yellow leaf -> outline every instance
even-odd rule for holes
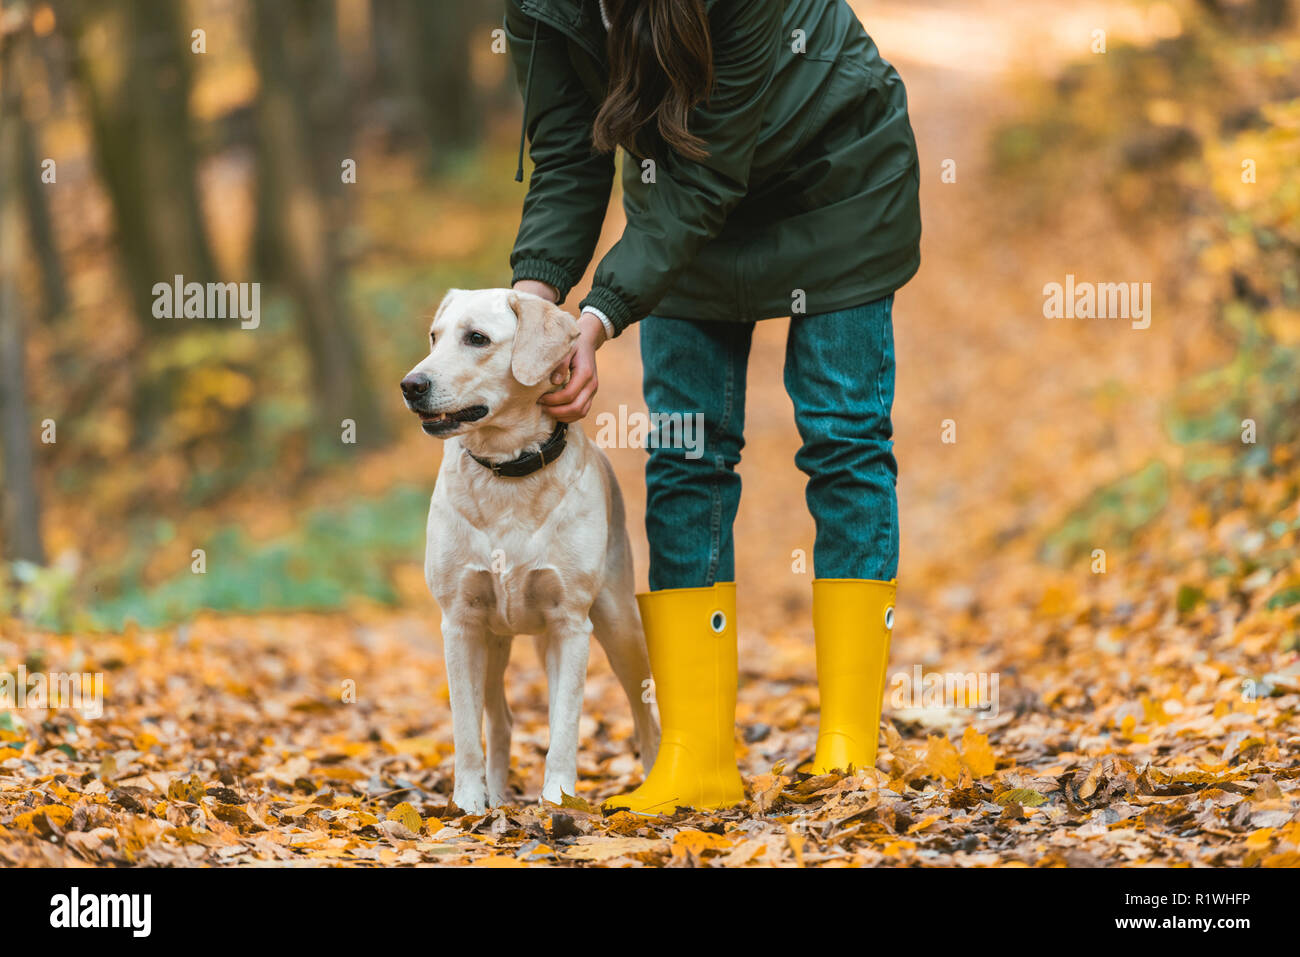
[[[996,759],[987,737],[971,726],[964,731],[962,738],[962,763],[967,767],[974,778],[981,778],[992,774],[996,767]]]
[[[1271,845],[1274,832],[1274,828],[1266,827],[1255,830],[1247,836],[1245,843],[1246,847],[1256,850],[1262,850],[1266,849]]]
[[[328,780],[355,781],[368,777],[367,773],[359,769],[340,766],[312,768],[311,774],[316,777],[324,778]]]
[[[396,742],[392,748],[398,753],[415,756],[421,760],[425,766],[435,766],[439,761],[442,754],[442,744],[438,739],[431,737],[413,737]]]
[[[582,798],[574,795],[570,795],[562,792],[562,798],[560,806],[564,808],[590,813],[598,813],[598,809]]]
[[[594,840],[589,843],[575,845],[562,850],[561,855],[565,859],[601,862],[617,857],[649,853],[660,849],[664,845],[661,840],[633,837]]]
[[[772,807],[780,796],[785,786],[790,783],[790,779],[774,769],[773,773],[757,775],[752,780],[752,788],[754,803],[758,813],[764,814]]]
[[[48,786],[48,792],[63,802],[74,804],[80,795],[73,792],[64,785],[58,782],[54,782]]]
[[[423,827],[423,820],[410,802],[401,802],[388,812],[387,819],[401,824],[413,833],[419,833]]]
[[[605,819],[606,829],[611,833],[631,837],[636,836],[641,829],[645,827],[647,822],[645,817],[621,809]]]
[[[167,797],[171,800],[194,804],[198,804],[206,795],[206,790],[197,774],[192,774],[188,781],[179,777],[173,780],[168,784]]]
[[[65,806],[54,804],[48,804],[19,815],[14,819],[14,824],[21,828],[38,834],[47,833],[51,830],[50,824],[61,828],[66,826],[72,815],[72,809]]]
[[[906,832],[908,834],[915,834],[927,828],[940,819],[940,815],[930,815],[911,825]]]
[[[1282,828],[1278,835],[1281,842],[1300,847],[1300,821],[1292,821],[1291,823]]]
[[[914,842],[906,840],[890,841],[881,851],[884,856],[891,857],[901,856],[904,851],[915,850],[917,845]]]
[[[494,868],[525,868],[530,866],[528,862],[508,854],[496,854],[471,862],[471,866]]]
[[[187,826],[180,826],[167,831],[165,836],[184,844],[197,844],[205,846],[219,846],[222,841],[210,832],[197,831]]]
[[[1099,785],[1104,765],[1104,761],[1098,761],[1090,771],[1082,785],[1080,786],[1078,794],[1080,800],[1087,800],[1095,793]]]
[[[798,867],[805,867],[803,849],[805,842],[804,838],[796,833],[791,826],[787,824],[785,829],[788,844]]]
[[[1037,807],[1046,803],[1047,799],[1044,795],[1031,789],[1023,788],[1009,789],[994,798],[995,803],[1006,806],[1014,802],[1019,804],[1023,807]]]
[[[1149,696],[1143,695],[1141,701],[1144,713],[1144,720],[1148,723],[1155,723],[1161,725],[1167,724],[1172,720],[1170,715],[1166,712],[1163,701],[1151,699]]]
[[[928,737],[924,765],[929,776],[942,778],[949,781],[956,781],[961,775],[961,762],[956,749],[946,736],[937,735]]]
[[[679,832],[674,836],[671,853],[674,858],[685,858],[688,854],[698,857],[709,851],[717,851],[728,849],[732,846],[732,841],[724,836],[696,830],[684,830]]]
[[[1056,617],[1067,613],[1074,605],[1075,595],[1073,586],[1067,583],[1052,585],[1046,588],[1038,607],[1038,613],[1044,617]]]

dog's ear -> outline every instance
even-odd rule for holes
[[[453,288],[448,290],[444,297],[441,301],[430,321],[430,325],[436,322],[447,308],[455,296],[463,290]]]
[[[540,297],[512,292],[508,295],[508,303],[517,316],[517,324],[511,360],[511,372],[523,386],[535,386],[548,376],[557,365],[566,358],[579,333],[578,323],[569,313]]]

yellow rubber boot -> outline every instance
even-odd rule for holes
[[[813,611],[820,704],[820,726],[814,759],[806,770],[816,774],[874,767],[894,612],[896,582],[850,579],[816,579],[813,583]]]
[[[708,587],[661,590],[638,595],[662,727],[661,742],[656,761],[643,784],[632,792],[606,800],[605,806],[646,814],[672,814],[678,806],[711,810],[738,804],[746,799],[736,761],[734,738],[738,672],[735,583],[727,582]]]

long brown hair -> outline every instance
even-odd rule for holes
[[[618,146],[643,155],[656,152],[647,133],[656,133],[660,141],[688,158],[699,160],[708,155],[705,142],[686,127],[690,109],[706,99],[713,84],[712,40],[703,0],[604,0],[610,22],[607,43],[610,72],[609,90],[594,121],[593,142],[598,151],[609,152]]]

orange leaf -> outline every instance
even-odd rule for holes
[[[974,778],[981,778],[992,774],[996,766],[996,759],[987,737],[971,726],[964,731],[962,738],[962,762]]]

